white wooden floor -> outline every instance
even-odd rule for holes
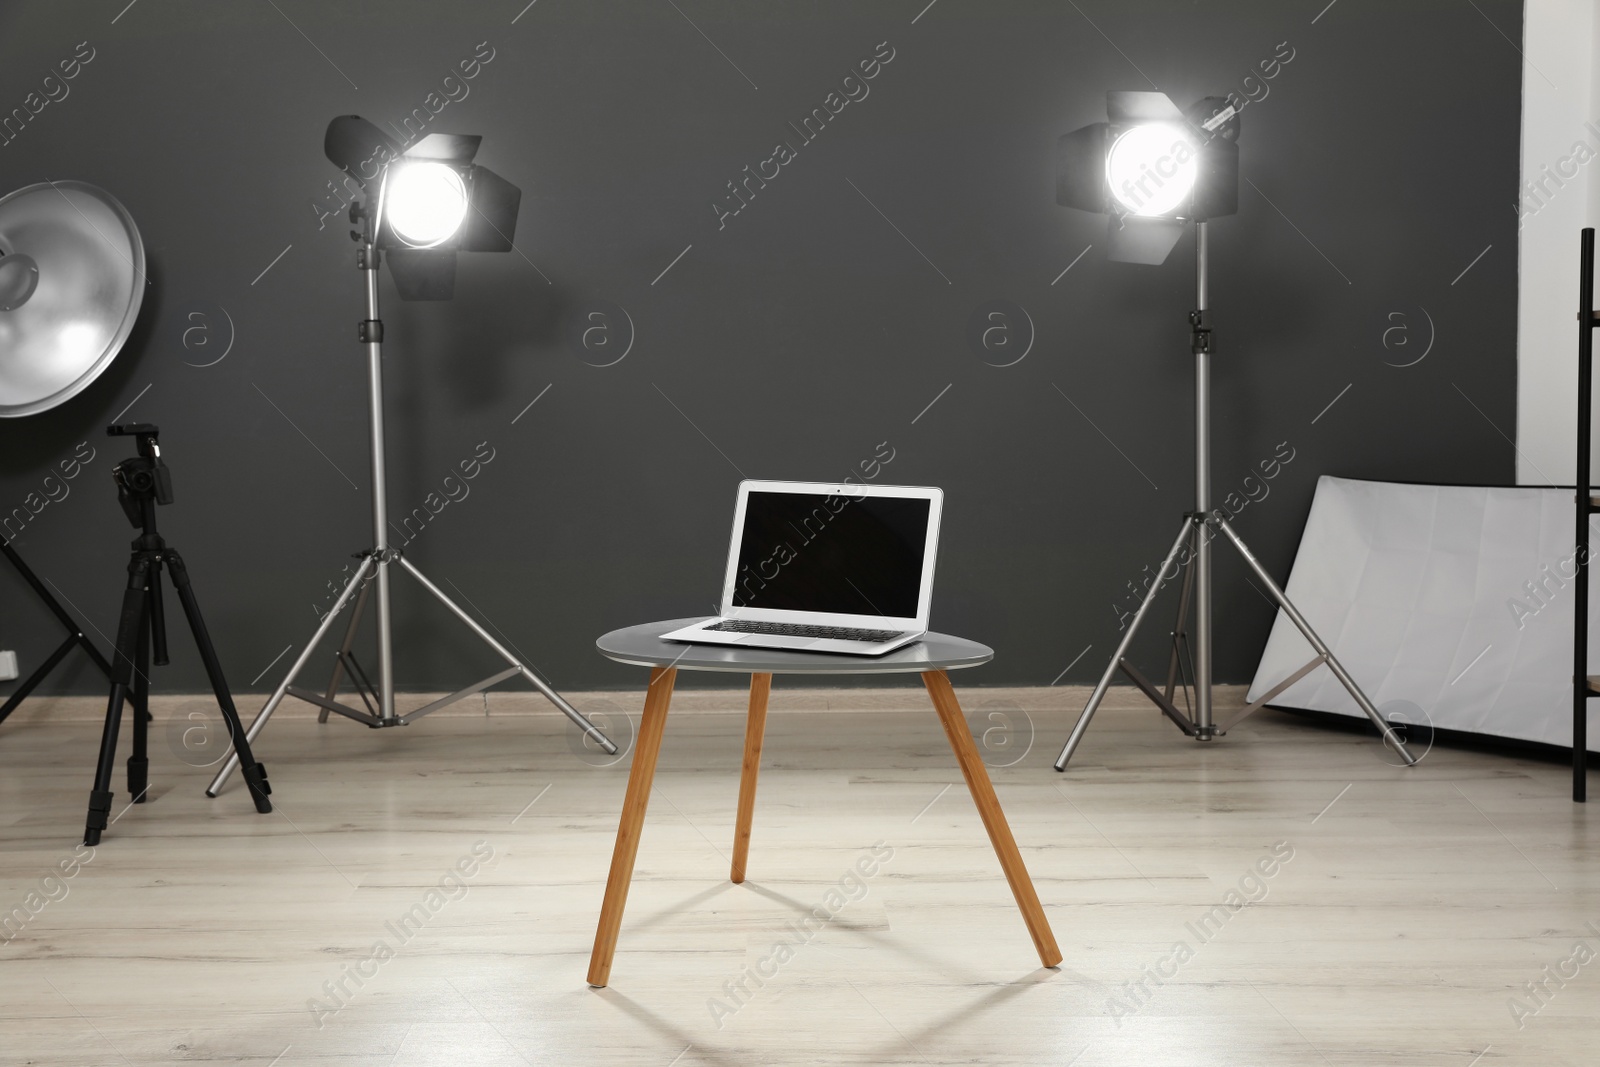
[[[11,1064],[504,1065],[988,1064],[1574,1066],[1600,1060],[1600,805],[1573,806],[1562,766],[1437,747],[1409,771],[1375,741],[1267,711],[1209,747],[1188,741],[1127,695],[1104,710],[1067,775],[1049,768],[1084,691],[958,689],[970,718],[986,733],[997,788],[1066,958],[1059,971],[1041,970],[931,708],[921,691],[786,691],[777,679],[747,885],[727,882],[742,733],[741,694],[685,691],[675,699],[610,988],[592,991],[584,978],[627,772],[573,746],[565,722],[529,697],[508,693],[389,732],[284,713],[260,740],[279,810],[258,817],[237,783],[215,802],[201,795],[210,773],[173,755],[165,720],[152,733],[152,802],[126,811],[68,879],[45,878],[76,853],[98,737],[97,702],[34,700],[0,728],[0,915],[21,928],[0,947],[0,1062]],[[576,694],[580,708],[637,715],[641,694]],[[830,920],[808,935],[791,924],[818,906]],[[163,720],[206,706],[177,700],[157,707]]]

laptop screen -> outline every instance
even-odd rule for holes
[[[928,532],[931,501],[920,498],[751,491],[747,497],[732,604],[739,607],[909,618],[916,618]]]

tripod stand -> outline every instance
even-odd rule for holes
[[[113,674],[111,666],[82,630],[25,562],[8,541],[0,541],[0,551],[37,595],[41,601],[67,631],[68,636],[17,688],[0,706],[1,723],[75,647],[81,647],[98,670],[111,682]]]
[[[520,674],[609,755],[618,752],[614,744],[520,657],[506,648],[389,542],[384,422],[382,352],[383,324],[379,317],[377,277],[382,258],[375,238],[375,215],[358,200],[350,207],[350,220],[363,228],[350,234],[361,243],[356,262],[365,279],[367,317],[359,323],[358,336],[367,349],[372,491],[373,547],[360,552],[361,563],[298,657],[247,730],[245,738],[254,741],[287,694],[318,706],[322,722],[330,711],[373,728],[405,726],[438,709]],[[389,572],[395,567],[412,578],[467,627],[508,665],[505,669],[404,715],[396,714],[394,703],[393,652]],[[359,598],[336,658],[331,681],[322,694],[292,684],[349,600],[359,592]],[[374,686],[350,651],[370,592],[376,590],[377,682]],[[206,792],[215,798],[240,760],[237,752],[226,760]],[[348,673],[364,706],[357,708],[335,699],[344,674]]]
[[[254,759],[197,602],[185,564],[177,552],[166,545],[156,526],[156,506],[172,503],[171,473],[160,458],[157,426],[143,423],[109,427],[110,436],[136,435],[140,456],[121,462],[114,470],[121,505],[131,522],[143,531],[133,542],[128,568],[129,578],[120,613],[110,692],[94,784],[88,807],[84,844],[97,845],[107,827],[114,794],[110,791],[123,706],[130,697],[135,708],[132,753],[127,763],[128,785],[133,804],[144,802],[148,784],[147,756],[149,671],[152,660],[162,667],[169,663],[160,580],[163,565],[167,567],[227,727],[258,813],[272,811],[265,769]]]
[[[1195,509],[1183,517],[1180,530],[1053,767],[1064,772],[1119,668],[1184,734],[1200,742],[1211,741],[1272,700],[1325,663],[1380,732],[1385,744],[1393,748],[1409,766],[1417,761],[1338,660],[1234,530],[1225,511],[1211,507],[1209,433],[1211,332],[1208,315],[1207,222],[1196,220],[1196,308],[1189,316],[1192,352],[1195,358]],[[1211,540],[1221,532],[1316,652],[1314,658],[1219,727],[1213,717]],[[1175,566],[1186,570],[1164,693],[1159,690],[1124,658],[1153,601],[1166,582],[1176,575]],[[1192,716],[1176,706],[1172,697],[1184,663],[1182,653],[1189,652],[1187,622],[1191,602],[1194,610],[1193,680],[1194,700]]]

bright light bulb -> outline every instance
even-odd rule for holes
[[[1198,154],[1192,135],[1176,125],[1151,124],[1130,128],[1118,136],[1107,153],[1106,176],[1112,195],[1129,213],[1141,216],[1168,216],[1183,204],[1193,188],[1198,175]]]
[[[389,173],[385,193],[387,222],[399,238],[412,247],[426,248],[438,245],[456,232],[465,217],[468,208],[467,193],[461,176],[455,169],[436,162],[413,162],[399,165]]]

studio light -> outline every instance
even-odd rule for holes
[[[1236,110],[1222,97],[1205,97],[1185,111],[1160,92],[1113,91],[1107,94],[1107,122],[1090,125],[1065,135],[1058,141],[1057,204],[1110,215],[1108,245],[1111,260],[1156,265],[1163,262],[1185,229],[1185,222],[1227,216],[1237,211],[1239,121]]]
[[[33,416],[58,407],[89,387],[109,366],[133,331],[147,284],[144,247],[137,228],[124,206],[105,190],[83,182],[61,180],[30,185],[0,196],[0,418]]]
[[[1117,136],[1107,154],[1106,177],[1112,194],[1131,214],[1143,216],[1162,216],[1170,214],[1185,204],[1194,185],[1198,171],[1197,148],[1185,130],[1167,124],[1151,124],[1127,129]]]
[[[358,325],[358,336],[366,351],[371,438],[372,546],[358,554],[361,564],[245,734],[254,741],[286,695],[317,705],[323,722],[331,712],[375,728],[407,725],[430,712],[517,676],[527,680],[605,752],[615,754],[616,746],[527,663],[493,636],[389,542],[382,348],[384,329],[378,310],[378,270],[386,260],[402,300],[444,300],[452,297],[457,252],[510,252],[521,195],[516,186],[473,161],[481,137],[432,133],[405,150],[375,126],[358,116],[338,116],[328,125],[324,153],[368,194],[351,205],[352,238],[359,243],[356,260],[365,282],[366,316]],[[395,570],[413,579],[506,663],[501,671],[402,716],[396,711],[389,576]],[[340,613],[353,600],[355,604],[327,687],[319,692],[293,685]],[[374,680],[351,650],[370,594],[376,602],[377,658]],[[207,792],[215,797],[238,763],[236,756],[223,764]],[[353,684],[360,707],[337,699],[342,681]]]
[[[469,206],[466,186],[459,172],[445,164],[432,162],[402,163],[390,169],[383,189],[381,214],[399,241],[407,247],[428,249],[437,247],[457,232],[466,216]]]
[[[1108,258],[1117,262],[1162,265],[1191,220],[1195,229],[1196,303],[1188,317],[1195,374],[1195,507],[1183,519],[1177,536],[1054,765],[1064,771],[1119,669],[1184,733],[1198,741],[1211,741],[1322,665],[1326,665],[1408,766],[1416,762],[1402,741],[1232,528],[1228,513],[1211,505],[1210,462],[1210,363],[1213,352],[1208,303],[1208,220],[1237,212],[1239,119],[1236,109],[1223,97],[1205,97],[1184,111],[1162,92],[1108,92],[1107,121],[1081,128],[1059,138],[1056,201],[1061,205],[1109,215]],[[1226,722],[1218,725],[1213,718],[1211,542],[1222,533],[1317,653],[1311,661]],[[1184,577],[1164,689],[1146,679],[1124,656],[1160,589],[1182,569]],[[1180,709],[1173,699],[1180,682],[1186,698],[1192,684],[1193,704]],[[1188,637],[1191,607],[1194,619],[1192,648]]]
[[[136,224],[122,204],[107,191],[83,182],[61,180],[35,184],[0,196],[0,418],[26,417],[54,410],[89,387],[109,366],[133,332],[147,284],[145,250]],[[0,706],[1,722],[76,648],[80,648],[109,682],[114,669],[41,578],[30,569],[11,542],[21,536],[34,512],[25,506],[0,515],[0,551],[67,633],[63,641]]]
[[[370,211],[374,222],[373,233],[357,236],[388,254],[388,265],[400,298],[406,301],[447,300],[453,298],[457,252],[511,252],[521,196],[516,186],[484,166],[472,162],[482,141],[480,136],[438,133],[428,135],[406,148],[360,116],[339,116],[330,123],[323,142],[326,156],[369,194],[370,205],[359,202],[352,207],[352,221],[365,224]]]

